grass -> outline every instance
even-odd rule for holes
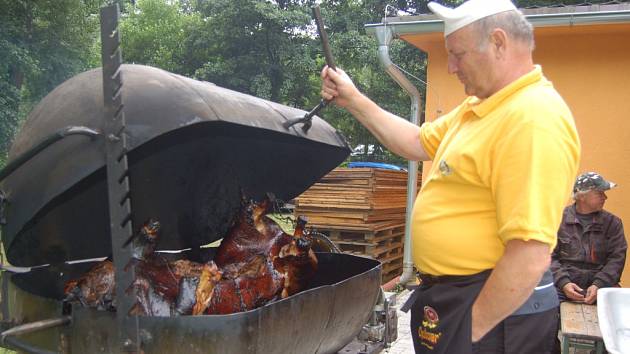
[[[295,219],[293,214],[283,214],[275,213],[265,215],[276,222],[283,230],[285,232],[290,235],[293,235],[294,231]]]

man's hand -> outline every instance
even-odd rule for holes
[[[584,290],[577,285],[578,284],[573,283],[569,283],[565,284],[562,289],[563,292],[567,298],[573,301],[581,302],[585,302]]]
[[[350,109],[355,101],[363,95],[358,90],[350,78],[342,69],[338,68],[334,70],[326,65],[321,72],[322,84],[321,97],[326,100],[332,101],[339,106],[345,108]]]
[[[425,161],[430,159],[423,146],[420,139],[420,127],[404,119],[384,110],[357,89],[346,73],[340,67],[335,70],[327,66],[321,71],[322,84],[321,97],[325,100],[331,100],[337,105],[346,109],[378,139],[380,143],[386,147],[392,152],[409,160],[420,161]]]
[[[587,288],[585,297],[584,302],[587,304],[593,304],[596,300],[597,296],[597,292],[598,288],[596,285],[592,285]]]

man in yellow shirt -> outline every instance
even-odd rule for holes
[[[580,145],[571,111],[532,59],[534,44],[532,26],[509,0],[470,0],[454,10],[431,2],[428,7],[445,22],[445,38],[449,72],[457,75],[469,97],[450,113],[419,127],[382,109],[359,92],[344,71],[325,68],[322,72],[322,97],[348,110],[393,152],[411,160],[434,160],[414,207],[412,231],[414,263],[421,274],[422,285],[414,294],[411,323],[416,353],[549,353],[553,347],[558,301],[549,269],[550,255],[556,244],[556,232],[578,168]]]

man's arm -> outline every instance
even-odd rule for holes
[[[504,254],[492,272],[474,303],[472,309],[472,341],[475,342],[479,340],[501,321],[510,315],[523,304],[532,293],[550,263],[549,245],[538,241],[509,240],[506,245]]]
[[[358,90],[344,71],[338,68],[334,70],[326,67],[322,71],[322,88],[321,97],[327,100],[333,100],[337,105],[346,109],[362,124],[386,147],[394,153],[409,160],[421,161],[430,160],[420,141],[420,127],[419,127],[404,119],[384,110]]]
[[[554,283],[557,289],[560,289],[568,299],[580,302],[585,300],[584,291],[576,284],[571,281],[568,271],[564,268],[560,260],[560,242],[558,242],[551,256],[551,263],[550,268],[554,278]],[[561,237],[560,231],[558,234],[558,241]]]

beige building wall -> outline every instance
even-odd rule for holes
[[[630,24],[622,25],[609,25],[535,28],[536,48],[534,55],[535,63],[542,65],[544,74],[552,82],[571,108],[575,118],[582,144],[582,156],[579,172],[596,171],[620,185],[609,193],[605,209],[619,216],[626,224],[626,239],[630,239],[630,41]],[[441,113],[448,112],[464,99],[463,87],[455,77],[447,73],[447,61],[442,34],[433,33],[402,37],[407,41],[428,53],[426,119],[433,120]],[[627,259],[622,281],[623,287],[630,287],[630,259]],[[425,164],[424,173],[428,170],[429,164]]]

